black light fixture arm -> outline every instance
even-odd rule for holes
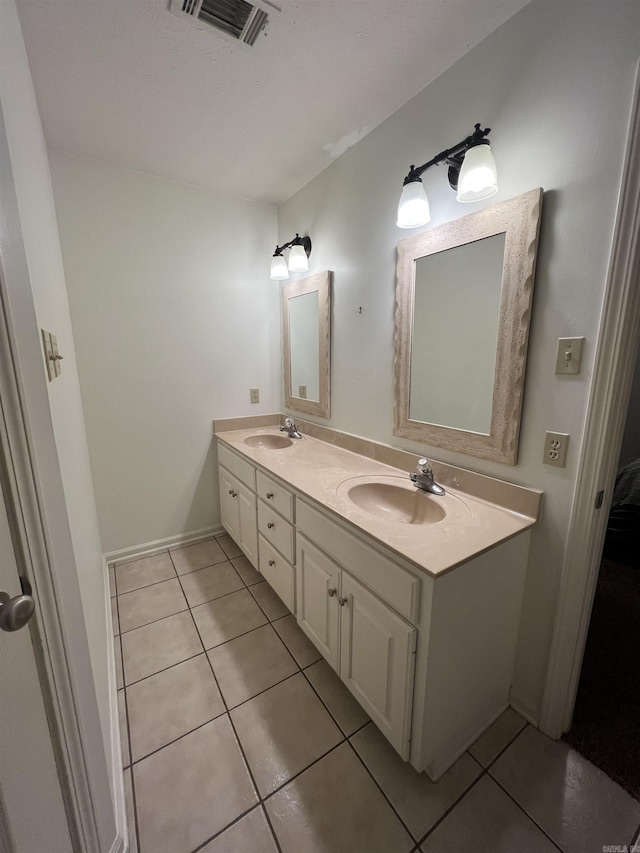
[[[403,185],[420,180],[423,173],[432,166],[446,163],[449,167],[449,183],[456,190],[460,170],[466,151],[479,144],[488,144],[487,136],[490,132],[490,128],[482,129],[478,122],[473,133],[457,144],[441,152],[424,164],[418,167],[411,165],[409,173],[404,180]]]
[[[290,248],[295,245],[302,245],[308,258],[310,256],[312,245],[311,240],[308,236],[302,237],[297,233],[294,238],[280,246],[277,245],[273,257],[281,255],[283,251]]]

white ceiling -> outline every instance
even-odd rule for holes
[[[19,10],[47,142],[50,147],[247,198],[279,204],[526,4],[525,0],[279,0],[281,7],[252,50],[229,41],[210,28],[199,28],[168,13],[168,0],[19,0]]]

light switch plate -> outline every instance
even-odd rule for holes
[[[585,337],[576,337],[574,338],[560,338],[558,341],[558,347],[555,374],[575,375],[580,374],[582,349]]]

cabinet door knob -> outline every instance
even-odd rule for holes
[[[336,595],[337,590],[334,588],[330,588],[329,587],[328,592],[329,597],[332,597]]]
[[[266,499],[271,499],[274,497],[274,493],[270,492],[266,493]]]
[[[268,562],[269,566],[274,566],[275,564],[275,560],[271,559]]]
[[[275,526],[273,522],[267,522],[269,523],[267,525],[268,529],[273,529],[274,527]]]
[[[346,605],[347,603],[347,599],[340,596],[338,598],[339,605],[342,607]]]
[[[229,494],[229,495],[233,496],[234,494],[233,490],[231,489],[230,488],[228,492]]]

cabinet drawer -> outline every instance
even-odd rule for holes
[[[257,471],[257,490],[258,496],[264,500],[268,506],[272,506],[285,518],[290,522],[294,522],[294,498],[293,494],[260,471]]]
[[[244,460],[219,441],[218,444],[218,458],[219,464],[223,466],[238,478],[243,483],[248,486],[251,490],[256,491],[256,470],[252,465]]]
[[[263,576],[290,611],[295,615],[296,610],[295,587],[295,571],[293,567],[263,536],[259,534],[259,567]]]
[[[348,531],[332,521],[302,500],[298,499],[296,509],[298,530],[314,542],[341,565],[399,613],[413,623],[417,624],[419,613],[420,580],[382,554],[362,542]]]
[[[294,529],[292,525],[281,517],[277,512],[260,499],[258,503],[258,529],[268,542],[278,550],[290,563],[294,563]]]

